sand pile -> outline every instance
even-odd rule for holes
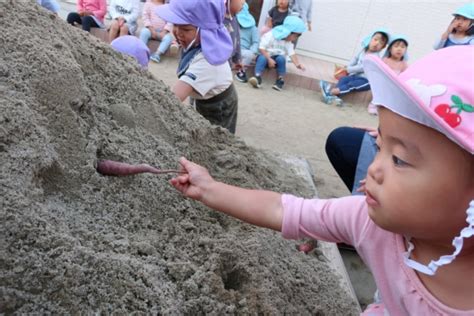
[[[275,159],[244,144],[222,129],[213,127],[192,110],[179,104],[165,85],[137,67],[131,58],[123,57],[90,35],[72,27],[31,2],[7,0],[0,2],[1,47],[0,54],[0,300],[0,313],[49,312],[53,314],[103,312],[128,313],[134,311],[161,314],[318,314],[347,315],[355,313],[355,306],[341,288],[332,270],[322,256],[301,254],[295,251],[294,242],[284,240],[276,233],[247,225],[183,198],[167,182],[169,176],[144,175],[122,178],[100,176],[93,165],[99,159],[104,158],[136,163],[146,162],[161,168],[175,168],[179,157],[183,155],[208,167],[216,178],[246,187],[263,188],[309,196],[312,191]]]

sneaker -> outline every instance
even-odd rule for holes
[[[240,82],[246,83],[248,81],[247,78],[245,71],[241,70],[237,72],[235,76],[236,80],[238,80]]]
[[[169,49],[170,55],[175,56],[178,54],[179,48],[178,44],[176,43],[172,43]]]
[[[161,59],[160,60],[160,55],[157,53],[155,53],[150,56],[150,60],[157,63],[160,63]]]
[[[331,104],[334,100],[335,98],[334,96],[326,95],[323,94],[322,101],[327,104]]]
[[[377,115],[378,114],[377,107],[371,102],[370,102],[367,109],[369,114],[373,115]]]
[[[251,77],[248,81],[254,88],[260,88],[261,86],[262,80],[260,76],[253,76],[255,77]]]
[[[344,105],[343,100],[341,98],[337,97],[334,96],[334,102],[336,106],[343,107]]]
[[[281,91],[283,87],[284,83],[283,77],[282,79],[281,77],[279,78],[275,81],[275,84],[271,87],[274,89],[278,91]]]
[[[330,89],[330,84],[326,81],[322,80],[319,82],[320,86],[322,95],[326,98],[327,97],[331,96]]]

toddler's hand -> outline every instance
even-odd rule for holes
[[[201,201],[203,197],[206,188],[207,188],[215,181],[209,174],[206,168],[187,160],[186,158],[182,157],[179,161],[181,166],[180,170],[188,172],[176,177],[170,180],[171,185],[172,185],[185,196],[196,200]]]
[[[449,34],[453,32],[456,25],[455,19],[453,19],[449,25],[446,32]]]
[[[275,68],[276,64],[275,60],[274,60],[270,58],[268,61],[268,67],[271,68]]]
[[[296,67],[301,70],[305,71],[306,69],[303,64],[302,65],[301,63],[296,66]]]
[[[239,71],[243,69],[243,65],[240,61],[240,63],[235,63],[233,67],[233,69]]]
[[[367,178],[365,178],[359,181],[359,183],[360,186],[359,187],[356,191],[357,192],[361,192],[365,194],[366,192],[366,182]]]

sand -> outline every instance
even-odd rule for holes
[[[131,58],[121,56],[105,44],[32,4],[9,0],[0,2],[0,23],[2,27],[0,53],[0,183],[2,197],[0,206],[0,312],[69,314],[88,313],[215,314],[300,314],[345,315],[356,314],[355,304],[345,293],[328,261],[320,256],[297,253],[293,242],[282,239],[278,233],[244,224],[183,197],[168,184],[169,175],[144,175],[122,178],[101,176],[94,169],[97,159],[112,159],[134,163],[146,162],[161,168],[176,168],[179,156],[185,156],[207,167],[216,178],[225,182],[251,188],[262,188],[309,197],[313,192],[282,163],[263,151],[250,147],[221,128],[211,126],[192,109],[180,105],[167,86],[147,72],[139,69]]]

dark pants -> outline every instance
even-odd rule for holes
[[[367,78],[356,75],[350,75],[348,76],[342,77],[338,82],[336,86],[340,91],[340,95],[343,95],[353,91],[366,91],[370,90],[370,85]]]
[[[326,153],[332,165],[351,193],[353,189],[357,165],[362,142],[366,131],[362,129],[347,127],[339,127],[331,132],[327,138],[325,147]]]
[[[208,100],[195,100],[196,108],[199,113],[213,124],[221,126],[229,130],[233,134],[235,134],[238,108],[238,96],[235,88],[232,83],[224,92]]]
[[[99,26],[91,16],[87,16],[81,17],[78,13],[74,12],[72,12],[68,14],[67,18],[67,22],[72,25],[74,25],[74,23],[81,24],[84,31],[90,32],[91,27],[99,27]]]

